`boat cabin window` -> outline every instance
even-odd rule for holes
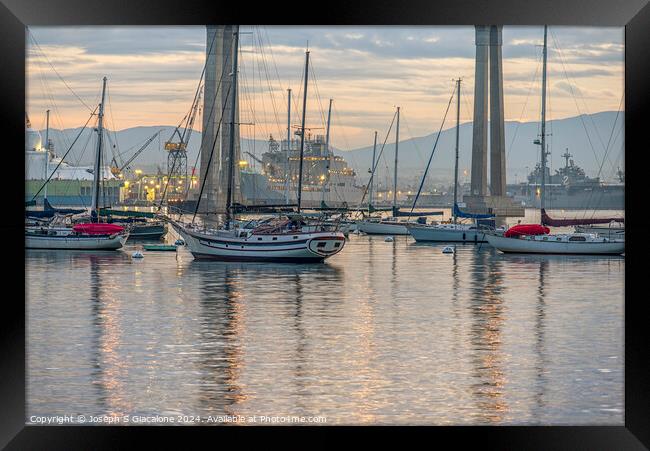
[[[326,242],[321,242],[317,244],[317,248],[321,248],[326,246]]]
[[[273,237],[272,240],[277,240],[277,237]]]
[[[569,238],[569,241],[586,241],[586,238],[583,236],[573,236]]]

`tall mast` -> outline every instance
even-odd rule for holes
[[[289,178],[290,174],[289,167],[289,159],[291,152],[291,95],[292,91],[289,87],[288,92],[288,98],[287,121],[287,152],[285,162],[285,204],[288,205],[289,203]]]
[[[327,155],[328,161],[326,168],[327,168],[326,180],[323,180],[322,187],[322,203],[324,203],[325,197],[325,184],[330,182],[329,170],[331,166],[331,155],[329,150],[330,132],[331,114],[333,98],[332,100],[330,97],[329,102],[328,114],[327,118],[326,131],[325,150]]]
[[[97,147],[93,174],[94,178],[92,198],[91,209],[91,219],[96,222],[99,222],[99,197],[101,174],[100,175],[101,168],[103,137],[103,124],[104,110],[105,96],[107,77],[103,77],[103,83],[101,101],[99,105],[98,118],[98,126],[97,131],[98,135],[97,142]]]
[[[235,150],[235,132],[237,89],[238,48],[238,43],[239,27],[237,24],[233,33],[233,47],[231,91],[231,106],[230,129],[229,155],[228,162],[228,182],[226,204],[226,220],[225,226],[226,230],[230,229],[232,202],[233,178],[233,173]]]
[[[49,160],[50,156],[49,135],[49,118],[50,112],[49,108],[46,112],[46,124],[45,147],[45,180],[47,180],[49,176]],[[47,199],[47,182],[44,188],[44,200]]]
[[[305,71],[304,78],[303,101],[301,131],[300,153],[298,186],[297,199],[297,211],[301,212],[301,196],[303,172],[303,161],[304,151],[305,131],[306,106],[307,98],[308,75],[309,61],[309,52],[307,49],[306,54]]]
[[[399,131],[400,117],[400,107],[397,107],[397,111],[396,134],[395,150],[394,171],[394,175],[393,198],[393,216],[395,216],[397,209],[397,179],[398,157]]]
[[[377,140],[377,131],[375,131],[374,134],[374,138],[372,158],[371,177],[370,181],[369,194],[369,210],[372,205],[373,199],[374,178],[375,160]]]
[[[457,104],[456,131],[455,154],[455,163],[454,186],[454,195],[453,222],[457,223],[456,207],[457,203],[458,173],[459,175],[459,135],[460,113],[461,80],[461,77],[457,81]]]
[[[546,162],[546,132],[545,134],[546,126],[546,88],[547,66],[547,25],[544,25],[544,32],[543,57],[542,91],[541,122],[541,172],[542,170],[541,179],[541,187],[540,210],[544,210],[545,206],[545,184]]]

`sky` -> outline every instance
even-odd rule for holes
[[[305,52],[309,47],[311,66],[308,90],[307,125],[316,133],[324,133],[329,98],[334,98],[331,125],[331,145],[342,150],[371,145],[375,129],[383,139],[397,106],[401,106],[401,140],[426,135],[440,128],[457,77],[462,77],[460,122],[472,121],[475,46],[473,26],[402,27],[390,26],[241,26],[240,53],[240,121],[252,124],[240,127],[243,136],[267,139],[269,135],[286,135],[287,88],[293,89],[292,124],[299,125]],[[203,26],[96,27],[31,27],[28,32],[27,83],[26,109],[34,128],[45,128],[45,110],[52,109],[50,127],[62,129],[82,126],[100,99],[102,76],[109,77],[105,126],[116,131],[137,126],[178,125],[190,108],[205,63],[206,33]],[[624,72],[624,28],[549,27],[548,48],[548,119],[557,119],[623,108]],[[504,108],[506,121],[538,121],[540,113],[543,26],[504,26],[503,37]],[[454,102],[444,127],[452,126],[455,117]]]

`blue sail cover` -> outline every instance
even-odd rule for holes
[[[490,214],[473,214],[461,211],[457,204],[455,202],[453,209],[453,215],[457,217],[465,218],[482,219],[491,218],[495,216],[496,215]]]

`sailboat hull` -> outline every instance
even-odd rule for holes
[[[41,236],[26,234],[25,239],[25,249],[82,250],[117,250],[123,247],[128,237],[128,234],[118,234],[107,236],[94,236],[84,235],[80,236],[70,235],[45,235]]]
[[[398,223],[383,222],[363,221],[359,221],[357,225],[358,230],[367,234],[382,235],[409,235],[409,232],[406,226]]]
[[[431,226],[423,226],[413,224],[415,225],[409,225],[408,229],[411,235],[418,242],[459,242],[464,243],[468,242],[473,243],[481,243],[486,242],[486,233],[481,231],[464,229],[457,229],[443,228]]]
[[[544,241],[535,239],[519,238],[513,238],[488,234],[486,237],[488,243],[500,251],[506,253],[550,254],[572,254],[595,255],[619,255],[625,252],[625,245],[624,241],[577,241],[573,242],[565,241],[550,241],[553,237],[549,235],[549,241]]]
[[[200,233],[181,228],[177,228],[186,243],[188,249],[196,259],[205,259],[225,261],[254,262],[277,262],[310,263],[321,262],[342,250],[345,243],[345,236],[339,232],[324,232],[302,233],[283,235],[254,235],[244,238],[239,238]]]

